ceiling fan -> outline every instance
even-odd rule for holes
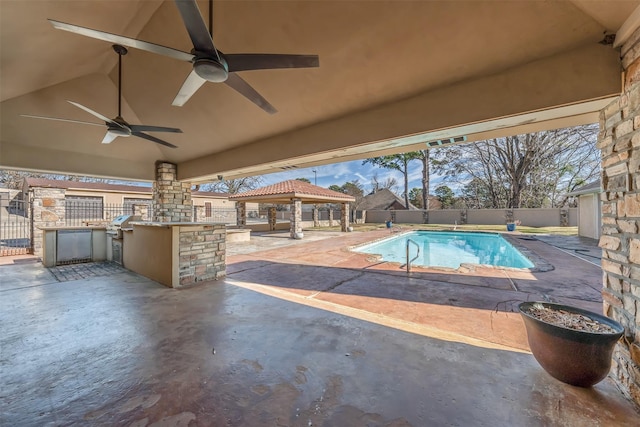
[[[71,104],[79,108],[104,121],[105,125],[97,123],[73,120],[69,119],[30,115],[20,115],[24,117],[35,118],[67,122],[99,126],[107,125],[107,132],[102,141],[103,144],[108,144],[118,137],[128,137],[132,135],[172,148],[179,148],[172,144],[151,135],[144,133],[145,131],[156,132],[165,132],[182,133],[182,130],[175,128],[144,125],[131,125],[124,120],[121,115],[121,105],[122,97],[121,93],[122,73],[122,56],[127,54],[127,49],[120,45],[113,45],[114,51],[119,55],[118,70],[118,114],[116,118],[110,119],[105,116],[90,109],[76,102],[68,101]]]
[[[55,28],[110,42],[167,56],[175,59],[192,63],[194,68],[183,84],[172,104],[176,106],[183,106],[206,81],[217,83],[223,82],[241,94],[268,113],[273,114],[278,112],[270,103],[236,73],[240,71],[289,68],[310,68],[319,66],[319,57],[315,55],[267,54],[224,54],[214,46],[212,38],[212,0],[209,1],[209,32],[195,0],[174,0],[193,44],[191,53],[186,52],[148,42],[48,19]]]

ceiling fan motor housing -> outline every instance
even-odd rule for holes
[[[218,83],[226,81],[228,77],[228,66],[222,57],[219,63],[216,59],[206,58],[197,58],[194,62],[193,67],[197,75],[205,80]]]

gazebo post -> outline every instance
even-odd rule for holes
[[[274,231],[276,230],[277,218],[276,206],[270,206],[268,210],[268,217],[269,229],[270,231]]]
[[[341,230],[342,232],[346,232],[348,231],[349,223],[350,223],[349,218],[349,203],[346,202],[341,204]]]
[[[237,226],[243,228],[246,226],[246,202],[240,201],[236,203],[236,217],[237,215],[236,224]]]
[[[290,229],[290,237],[294,239],[300,239],[303,237],[302,228],[302,202],[300,198],[292,198],[291,201]]]

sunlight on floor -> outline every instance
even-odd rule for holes
[[[346,316],[420,335],[445,341],[462,343],[482,348],[530,354],[527,350],[487,341],[434,327],[429,325],[416,323],[384,314],[376,313],[316,298],[317,294],[305,297],[275,286],[270,286],[235,280],[228,278],[224,281],[229,284],[288,301]],[[459,310],[477,310],[468,308],[452,307]],[[363,297],[353,297],[362,299]],[[498,313],[503,315],[506,313]]]

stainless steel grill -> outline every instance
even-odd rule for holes
[[[131,221],[140,221],[142,217],[131,215],[120,215],[107,225],[106,233],[111,236],[115,239],[122,239],[122,228],[128,228]]]

